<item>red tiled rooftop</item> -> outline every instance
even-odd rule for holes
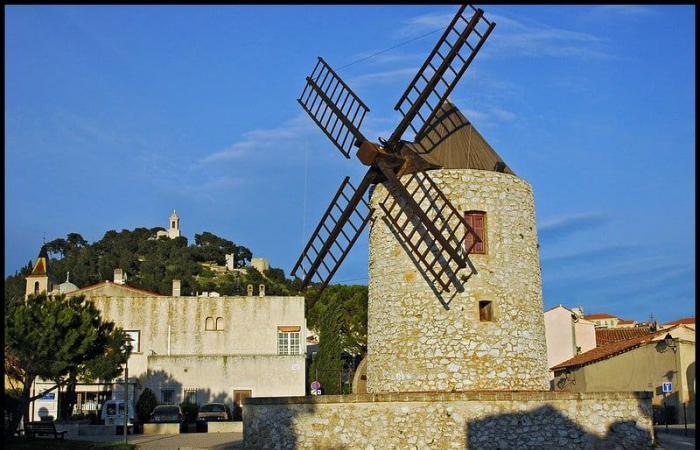
[[[598,347],[612,343],[650,334],[652,332],[649,326],[640,326],[642,327],[626,328],[595,328],[596,340],[596,346]]]
[[[665,324],[666,325],[690,324],[695,324],[695,318],[693,317],[689,317],[687,318],[683,318],[672,321]]]
[[[620,319],[618,322],[619,326],[620,324],[624,325],[633,324],[636,322],[633,320],[628,320]]]
[[[626,352],[638,347],[645,343],[651,341],[654,337],[668,333],[668,328],[651,333],[625,340],[615,342],[595,348],[584,353],[578,355],[551,368],[553,370],[578,367],[593,363],[602,360],[610,358],[618,354]]]
[[[615,316],[605,313],[597,313],[593,314],[583,316],[587,320],[596,320],[600,319],[617,318],[617,316]]]

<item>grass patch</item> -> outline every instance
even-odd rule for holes
[[[76,440],[62,440],[51,438],[33,438],[29,439],[23,438],[10,438],[4,440],[3,444],[5,449],[14,450],[35,450],[40,447],[43,450],[91,450],[95,449],[104,450],[132,450],[134,445],[122,443],[109,443],[95,442]]]

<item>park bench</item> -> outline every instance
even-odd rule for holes
[[[63,439],[64,435],[67,431],[57,431],[55,427],[55,423],[52,421],[42,421],[40,422],[30,422],[26,424],[24,428],[25,436],[29,438],[36,435],[54,435],[54,438],[58,438]]]

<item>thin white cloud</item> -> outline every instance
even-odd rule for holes
[[[574,58],[587,59],[600,59],[613,57],[600,47],[606,40],[589,33],[564,29],[533,21],[518,21],[502,15],[493,14],[488,17],[497,23],[498,34],[489,39],[483,50],[484,57],[522,56],[535,57]]]
[[[605,5],[593,6],[590,11],[589,18],[593,18],[597,20],[603,19],[618,20],[621,18],[631,18],[633,19],[652,16],[653,12],[652,9],[647,6],[641,5],[624,5]]]
[[[234,143],[226,148],[213,153],[205,157],[199,161],[200,165],[236,160],[246,157],[255,152],[284,144],[287,145],[291,142],[302,138],[316,132],[315,126],[311,120],[304,114],[300,114],[277,127],[262,129],[254,129],[243,134],[243,139]]]
[[[418,67],[405,67],[405,68],[367,73],[356,76],[349,80],[348,83],[353,86],[364,86],[378,84],[383,84],[400,82],[402,81],[406,83],[414,76],[418,69]]]
[[[509,57],[518,56],[593,59],[600,59],[613,57],[601,48],[605,40],[589,33],[565,29],[534,21],[522,21],[498,14],[486,13],[486,17],[490,20],[496,22],[496,32],[491,36],[480,53],[480,58]],[[442,29],[448,25],[457,10],[451,8],[450,11],[438,11],[413,17],[405,20],[395,33],[399,36],[404,37],[414,37],[433,29]],[[623,7],[612,11],[618,14],[643,14],[635,9],[629,11]]]

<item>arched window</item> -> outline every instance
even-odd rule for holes
[[[34,293],[35,295],[39,294],[40,284],[37,280],[34,284]]]
[[[215,330],[214,320],[213,317],[207,317],[205,320],[205,330],[209,331],[210,330]]]
[[[224,330],[224,321],[223,317],[217,317],[216,320],[216,330],[220,330],[218,331]]]

